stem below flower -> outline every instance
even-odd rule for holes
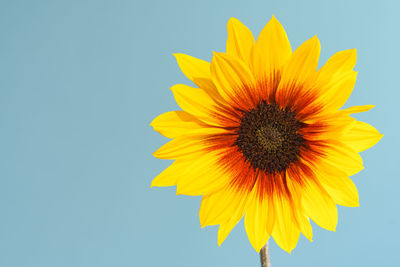
[[[261,267],[271,267],[270,259],[269,255],[268,246],[268,241],[262,249],[261,248],[260,255]]]

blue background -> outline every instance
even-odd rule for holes
[[[231,16],[241,19],[256,36],[274,13],[284,26],[294,48],[316,33],[322,44],[321,64],[337,51],[352,48],[358,48],[359,78],[354,92],[346,105],[377,104],[376,108],[357,117],[372,124],[386,135],[377,146],[363,153],[366,169],[353,177],[360,193],[361,206],[357,208],[339,208],[339,222],[336,233],[325,231],[314,225],[314,243],[301,237],[296,249],[289,255],[271,242],[272,263],[274,267],[283,266],[394,266],[399,264],[399,194],[400,180],[398,169],[399,133],[399,30],[398,1],[248,1],[68,1],[0,1],[0,265],[1,266],[57,267],[67,266],[259,266],[258,256],[248,241],[242,221],[234,230],[221,247],[217,246],[217,227],[200,228],[198,216],[200,197],[175,196],[175,188],[150,188],[151,179],[171,163],[153,158],[151,153],[167,141],[148,126],[152,119],[161,113],[178,108],[169,89],[175,83],[189,83],[179,69],[171,53],[179,52],[210,60],[213,51],[225,51],[226,23]]]

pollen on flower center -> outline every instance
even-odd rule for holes
[[[258,142],[268,151],[274,151],[278,149],[282,144],[284,140],[281,133],[275,128],[270,125],[266,125],[268,126],[263,126],[260,128],[256,130],[256,134]]]
[[[300,152],[300,147],[304,144],[304,139],[298,132],[302,125],[302,123],[296,119],[295,113],[288,108],[282,109],[277,104],[269,104],[265,101],[261,101],[256,108],[250,110],[244,113],[237,131],[238,135],[235,143],[247,161],[249,161],[254,168],[262,170],[268,173],[280,172],[286,170],[289,165],[298,160]]]

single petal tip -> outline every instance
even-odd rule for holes
[[[268,24],[274,27],[279,27],[281,25],[278,19],[277,19],[275,15],[272,15],[270,20],[269,20]]]
[[[233,17],[232,17],[228,20],[228,24],[237,22],[239,20],[237,19]]]
[[[221,57],[221,52],[219,52],[213,51],[213,57],[217,58]]]
[[[317,35],[315,35],[310,39],[313,40],[315,42],[319,42],[319,39]]]
[[[178,86],[178,84],[174,84],[176,85],[171,86],[169,89],[173,92],[175,92]]]

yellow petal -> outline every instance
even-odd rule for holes
[[[232,230],[241,219],[243,216],[245,212],[246,207],[248,206],[249,200],[251,198],[251,194],[250,196],[244,198],[243,201],[240,201],[236,208],[226,222],[220,224],[218,232],[218,243],[219,247],[221,245]]]
[[[326,161],[334,167],[344,172],[349,176],[353,175],[359,172],[363,169],[363,161],[360,155],[353,149],[347,145],[342,142],[330,140],[331,145],[324,151],[325,155],[324,157]]]
[[[191,159],[192,163],[186,170],[183,174],[181,179],[179,179],[177,186],[177,194],[192,195],[192,196],[209,194],[228,185],[230,181],[229,177],[226,173],[218,164],[219,157],[214,153],[204,153],[195,159]]]
[[[191,165],[191,162],[189,161],[176,160],[167,168],[157,176],[153,179],[151,186],[152,187],[156,186],[159,187],[163,187],[172,186],[176,185],[179,178],[186,168]]]
[[[336,206],[329,194],[318,184],[310,179],[303,188],[302,199],[302,203],[304,208],[305,214],[313,220],[319,226],[328,230],[335,231],[336,226],[338,217],[337,210]]]
[[[205,140],[208,136],[215,134],[220,134],[225,132],[225,129],[215,128],[202,128],[204,129],[194,130],[190,135],[180,136],[170,141],[162,146],[156,151],[152,154],[156,157],[160,159],[174,159],[183,158],[191,155],[198,152],[204,151],[209,145]]]
[[[320,97],[319,101],[323,101],[325,111],[336,110],[343,106],[351,94],[357,77],[357,72],[354,72],[353,69],[356,63],[357,57],[356,49],[351,49],[338,52],[331,57],[322,68],[318,71],[315,86],[320,91]]]
[[[187,78],[194,82],[194,83],[213,97],[218,97],[218,93],[216,88],[211,81],[210,64],[209,62],[184,54],[176,53],[174,55],[180,68]]]
[[[297,216],[296,216],[298,224],[299,229],[306,238],[311,242],[313,241],[313,236],[312,227],[310,223],[310,219],[306,216],[303,214],[299,212],[297,212]]]
[[[197,77],[198,78],[206,78],[210,79],[211,78],[210,69],[210,63],[206,61],[187,55],[178,53],[174,54],[174,55],[180,68],[187,78],[188,78],[193,81],[193,78]]]
[[[268,196],[262,199],[255,193],[253,198],[250,202],[246,210],[245,221],[245,228],[250,242],[256,251],[259,252],[266,243],[271,235],[275,220],[273,205],[272,201],[268,200]]]
[[[218,122],[213,115],[213,113],[217,105],[209,95],[202,90],[185,85],[181,84],[178,84],[171,87],[176,101],[179,106],[185,111],[194,116],[200,120],[206,123],[214,125],[218,125]]]
[[[156,151],[152,154],[157,158],[162,159],[174,159],[181,158],[189,154],[192,154],[203,150],[206,148],[206,144],[199,140],[190,139],[186,137],[184,138],[178,138],[174,139],[167,143],[162,146]]]
[[[357,60],[357,53],[356,49],[350,49],[348,50],[340,51],[334,54],[324,65],[318,72],[318,81],[324,81],[322,80],[328,81],[337,77],[339,77],[343,74],[349,71],[353,70]]]
[[[352,127],[345,133],[341,139],[341,141],[356,151],[359,152],[366,150],[375,145],[383,136],[383,135],[378,132],[374,127],[364,122],[360,121],[355,121]]]
[[[350,96],[354,88],[356,81],[358,73],[354,71],[350,71],[344,74],[339,78],[337,78],[334,82],[330,84],[325,86],[322,90],[326,92],[320,97],[318,101],[322,101],[324,104],[324,109],[326,112],[332,110],[336,110],[342,107],[346,102]]]
[[[306,87],[308,90],[308,87],[303,85],[310,81],[312,77],[314,77],[317,69],[320,52],[320,43],[317,37],[315,36],[305,42],[296,49],[285,66],[284,67],[280,83],[279,84],[277,92],[279,98],[283,99],[290,98],[296,91],[301,89],[302,87]]]
[[[357,189],[353,182],[349,177],[340,175],[331,176],[326,174],[322,171],[318,175],[318,179],[324,188],[331,197],[333,201],[337,204],[344,206],[353,207],[359,207],[359,198]]]
[[[335,140],[347,130],[351,126],[355,119],[349,116],[344,112],[335,112],[333,113],[327,113],[319,116],[315,116],[307,118],[302,122],[309,124],[310,127],[305,128],[300,131],[308,140],[324,140],[331,139]],[[314,122],[317,127],[313,127]],[[323,127],[319,127],[322,123]]]
[[[228,186],[218,191],[208,195],[204,195],[202,199],[199,214],[200,222],[202,227],[210,225],[222,224],[228,222],[229,220],[235,212],[245,206],[250,195],[250,192],[241,192],[237,190],[231,186]]]
[[[174,138],[187,133],[195,129],[200,129],[207,126],[203,124],[195,117],[184,111],[171,111],[162,114],[155,118],[150,124],[154,129],[156,131],[168,138]]]
[[[250,67],[251,63],[251,54],[255,44],[254,38],[250,30],[238,20],[235,18],[231,18],[228,22],[227,28],[228,30],[228,36],[227,40],[226,49],[227,54],[240,59],[249,65]]]
[[[275,224],[273,230],[272,235],[276,243],[284,250],[289,253],[295,248],[298,241],[300,235],[300,231],[297,225],[295,216],[294,215],[293,206],[288,199],[284,196],[279,197],[275,195],[274,200],[274,206],[276,217]]]
[[[228,102],[240,107],[245,108],[251,106],[252,101],[251,98],[251,90],[249,90],[255,83],[254,78],[248,67],[242,61],[223,53],[215,53],[211,62],[211,67],[212,79],[217,88],[220,95]]]
[[[254,53],[253,66],[256,78],[263,81],[267,80],[274,84],[276,79],[273,79],[280,70],[283,65],[289,58],[292,53],[291,45],[284,29],[274,15],[266,25],[261,32],[256,43]]]
[[[361,106],[353,106],[346,109],[340,111],[342,112],[349,115],[354,113],[358,113],[365,112],[376,106],[374,105],[365,105]]]
[[[222,246],[220,245],[222,244],[233,229],[240,220],[236,220],[231,219],[228,223],[221,224],[219,225],[218,234],[217,239],[218,237],[218,246]],[[240,216],[243,216],[243,212],[242,215]]]
[[[222,100],[222,99],[216,87],[211,79],[212,78],[201,78],[195,77],[194,79],[193,77],[193,82],[201,89],[205,91],[214,101],[218,101]]]
[[[300,232],[302,232],[305,237],[311,241],[313,236],[312,229],[309,218],[308,217],[304,215],[304,211],[302,203],[302,191],[301,186],[292,179],[289,172],[286,172],[287,177],[288,177],[287,181],[287,185],[290,192],[291,192],[291,196],[293,200],[294,214]]]

